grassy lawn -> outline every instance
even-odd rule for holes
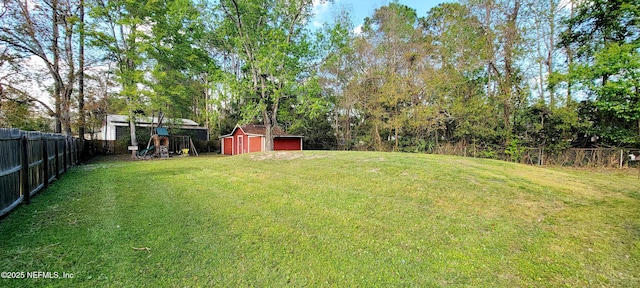
[[[50,188],[0,222],[0,266],[2,271],[37,271],[73,274],[72,279],[0,279],[0,286],[120,287],[297,286],[501,286],[572,287],[597,286],[640,287],[640,182],[637,171],[603,171],[535,167],[488,160],[431,155],[359,152],[312,152],[308,151],[222,157],[206,156],[154,161],[99,161],[73,169]]]

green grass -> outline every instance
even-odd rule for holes
[[[210,156],[148,161],[100,161],[75,168],[44,192],[0,222],[0,266],[2,271],[36,271],[73,273],[73,279],[0,279],[0,286],[123,287],[296,286],[473,286],[494,287],[532,286],[537,287],[640,286],[640,180],[636,171],[542,168],[489,160],[429,155],[363,152],[314,152],[309,151],[221,157]],[[148,247],[151,251],[139,251],[134,248]]]

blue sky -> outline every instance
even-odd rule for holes
[[[365,17],[371,16],[376,8],[386,5],[392,1],[390,0],[334,0],[334,3],[326,3],[322,4],[320,0],[314,0],[316,17],[315,21],[316,25],[327,21],[331,21],[333,11],[340,6],[350,7],[350,10],[353,16],[352,20],[356,27],[362,24]],[[400,0],[398,2],[416,10],[418,17],[426,16],[427,11],[441,3],[457,2],[453,0],[446,1],[444,0]]]

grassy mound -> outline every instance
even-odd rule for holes
[[[78,287],[105,286],[122,287],[146,285],[150,287],[171,286],[453,286],[640,286],[640,180],[634,171],[601,171],[535,167],[488,160],[429,155],[362,152],[307,152],[279,152],[228,157],[188,157],[163,161],[101,161],[73,169],[47,191],[35,197],[31,206],[22,206],[0,224],[0,266],[4,272],[38,271],[56,273],[59,279],[0,279],[0,285]]]

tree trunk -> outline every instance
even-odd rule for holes
[[[344,139],[344,134],[341,134],[341,129],[339,115],[335,110],[333,111],[335,120],[334,127],[334,132],[336,136],[336,146],[338,149],[342,149],[341,144],[340,138],[341,140],[341,135],[343,136],[342,139]]]
[[[211,112],[210,114],[209,100],[210,96],[209,95],[209,81],[208,77],[209,77],[207,72],[205,72],[204,75],[203,79],[204,85],[204,101],[205,101],[204,105],[205,115],[204,114],[205,120],[205,126],[209,132],[210,131],[211,131],[210,125],[211,126],[210,122]]]
[[[351,149],[350,145],[351,141],[351,134],[350,119],[351,115],[350,113],[351,109],[350,105],[348,105],[346,121],[346,144],[347,150],[349,150]]]
[[[399,150],[399,128],[400,130],[398,123],[394,123],[394,131],[395,141],[394,152],[400,151]],[[399,110],[398,106],[396,103],[394,114],[395,112],[395,121],[398,121],[399,114],[398,110]]]
[[[272,121],[272,117],[275,118],[275,116],[271,116],[269,114],[269,109],[267,106],[262,112],[263,122],[265,129],[265,152],[273,151],[274,149],[273,141],[272,126],[274,124]],[[262,100],[268,102],[266,90],[266,76],[260,76],[260,83],[261,87],[260,96]]]
[[[58,42],[59,36],[57,10],[58,4],[57,0],[53,0],[51,3],[52,9],[52,29],[53,33],[51,46],[53,55],[53,66],[54,74],[59,75],[60,71],[59,66],[60,59],[59,58],[59,49]],[[61,96],[61,85],[59,77],[55,77],[54,88],[55,114],[55,133],[62,133],[61,108],[62,101]]]
[[[439,140],[438,129],[436,126],[435,133],[435,149],[438,150],[439,150]],[[438,153],[437,151],[436,153]]]
[[[134,118],[133,113],[131,113],[131,114],[129,117],[130,134],[131,140],[131,146],[138,146],[138,144],[136,136],[135,117]]]
[[[543,67],[546,63],[542,62],[543,56],[542,45],[541,41],[536,41],[536,47],[538,55],[538,78],[540,78],[536,81],[538,85],[538,91],[541,101],[545,103],[544,90],[544,71]],[[536,31],[536,35],[539,39],[543,37],[544,34],[542,29],[542,25],[543,21],[536,19],[535,23]],[[540,11],[537,11],[539,17],[543,17],[544,13]]]
[[[84,71],[85,67],[84,58],[84,40],[85,35],[84,26],[84,0],[80,0],[80,12],[79,10],[80,23],[79,54],[79,69],[78,96],[78,108],[79,126],[78,132],[82,146],[84,144],[86,125],[84,106],[85,99],[84,98]]]
[[[547,81],[552,75],[554,70],[553,61],[553,50],[555,47],[555,20],[556,6],[554,0],[550,0],[550,12],[549,23],[550,27],[549,40],[549,49],[546,62],[548,70],[547,77]],[[550,105],[551,109],[555,108],[555,89],[551,86],[549,90],[550,98]]]
[[[517,23],[518,13],[519,15],[520,2],[516,0],[512,13],[508,15],[505,39],[504,56],[505,65],[503,89],[504,97],[503,106],[504,104],[504,125],[506,134],[505,141],[505,148],[509,143],[512,134],[510,122],[511,110],[511,101],[514,95],[513,86],[513,78],[515,71],[513,66],[514,58],[514,48],[518,32]]]
[[[568,75],[572,75],[573,59],[573,52],[569,44],[566,47],[567,58],[568,68]],[[566,107],[570,107],[572,104],[571,105],[572,99],[572,82],[571,78],[567,79],[567,88]],[[574,0],[570,1],[570,19],[574,18],[575,14],[574,9]],[[568,27],[570,34],[574,33],[571,30],[571,26]]]
[[[273,151],[274,149],[273,141],[272,124],[271,119],[268,115],[268,113],[265,109],[263,112],[264,123],[265,129],[265,150],[266,152]]]
[[[73,55],[73,26],[70,22],[70,19],[65,18],[61,20],[64,21],[65,29],[65,40],[66,56],[68,64],[67,71],[66,83],[64,84],[63,103],[62,111],[63,115],[62,119],[65,132],[65,134],[69,136],[72,134],[71,127],[71,118],[70,111],[75,74],[75,69]]]
[[[376,146],[376,150],[378,151],[382,151],[382,142],[379,130],[379,125],[377,122],[374,127],[374,138]]]
[[[487,88],[487,92],[489,100],[489,105],[493,107],[495,104],[495,92],[492,88],[493,75],[491,67],[493,62],[495,64],[494,38],[491,27],[491,22],[493,7],[488,7],[488,5],[485,9],[484,21],[483,26],[484,31],[486,31],[487,43],[488,48],[487,55],[489,55],[489,59],[487,62],[487,83],[486,81]]]

